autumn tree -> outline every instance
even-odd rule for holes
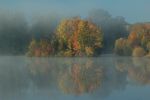
[[[28,49],[27,55],[30,56],[34,56],[35,54],[35,50],[36,50],[38,45],[36,40],[35,39],[31,39],[33,40],[31,41],[29,46]]]
[[[71,19],[63,20],[59,25],[57,29],[57,31],[56,35],[58,39],[59,45],[59,50],[62,51],[64,56],[67,52],[67,55],[74,56],[84,56],[82,55],[92,56],[98,54],[100,52],[99,49],[102,48],[102,40],[103,40],[101,28],[100,30],[96,25],[91,22],[84,20],[83,20],[79,18],[73,18]]]
[[[149,47],[150,37],[150,23],[141,23],[139,24],[134,24],[130,26],[130,33],[127,39],[125,40],[127,41],[119,40],[121,39],[116,40],[115,49],[116,54],[127,55],[126,53],[120,53],[120,50],[125,51],[129,52],[127,51],[129,50],[133,53],[128,54],[134,56],[143,56],[147,53],[149,53],[149,49],[150,45]]]
[[[145,50],[141,47],[138,47],[134,48],[132,55],[132,56],[137,57],[141,57],[145,55],[146,54]]]
[[[138,44],[145,48],[146,48],[147,43],[150,41],[150,24],[148,23],[144,23],[140,24],[136,24],[132,25],[130,31],[131,31],[130,36],[134,37],[135,38],[131,40],[134,42],[138,42]]]
[[[115,53],[119,55],[131,55],[132,53],[132,48],[127,40],[128,39],[121,38],[117,40],[116,39],[114,50]]]
[[[131,32],[128,37],[128,41],[132,47],[135,47],[140,45],[140,41],[139,36],[136,32]]]
[[[34,39],[33,39],[30,44],[28,48],[29,49],[27,53],[28,56],[35,56],[39,57],[44,56],[44,57],[52,55],[54,52],[54,47],[53,49],[52,44],[49,40],[43,39],[42,39],[39,41],[38,41]]]

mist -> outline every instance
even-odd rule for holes
[[[33,15],[25,15],[25,13],[21,12],[12,12],[8,10],[1,10],[0,15],[0,54],[25,54],[28,48],[28,46],[30,42],[33,38],[38,40],[42,38],[51,38],[54,34],[58,25],[61,21],[62,20],[68,18],[79,16],[85,19],[89,20],[93,22],[99,27],[101,28],[104,34],[104,43],[105,47],[103,51],[111,52],[113,48],[113,44],[116,39],[122,36],[127,36],[128,32],[127,34],[126,25],[128,24],[125,19],[125,18],[121,16],[117,17],[112,17],[112,15],[108,12],[106,10],[100,9],[93,9],[86,14],[88,16],[83,16],[78,15],[74,16],[71,14],[67,14],[65,15],[57,13],[49,13],[37,14],[33,13]],[[111,43],[112,45],[110,46],[109,44]]]
[[[8,55],[15,54],[23,54],[25,53],[32,38],[38,39],[43,38],[47,38],[51,37],[51,35],[55,30],[58,23],[60,19],[59,16],[55,15],[55,14],[37,15],[33,15],[30,17],[25,15],[24,13],[18,12],[1,11],[0,14],[0,54]]]
[[[88,15],[88,19],[95,23],[96,25],[102,29],[104,36],[104,45],[105,47],[103,49],[104,52],[112,52],[113,46],[113,45],[115,42],[115,40],[121,37],[127,37],[129,33],[127,27],[129,24],[123,16],[119,16],[113,17],[108,11],[101,9],[96,9],[91,11],[90,11]]]
[[[150,96],[150,28],[150,0],[0,0],[0,100],[56,100],[101,100],[147,100]]]

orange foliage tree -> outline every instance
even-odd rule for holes
[[[122,43],[122,41],[120,39],[116,40],[115,48],[115,52],[118,54],[123,55],[127,55],[126,53],[122,52],[120,54],[120,50],[125,51],[130,49],[130,50],[132,53],[127,54],[130,55],[132,54],[134,56],[146,56],[144,55],[149,52],[150,33],[150,23],[139,23],[141,24],[137,24],[131,25],[130,29],[130,33],[127,39],[126,38],[126,43]],[[146,52],[146,53],[144,53],[142,52]]]
[[[37,40],[33,39],[30,44],[28,48],[29,49],[27,53],[28,56],[34,56],[39,57],[43,56],[44,57],[52,55],[54,52],[54,50],[50,41],[48,40],[41,39],[40,41],[35,41]]]
[[[102,31],[94,24],[88,21],[80,19],[81,18],[74,18],[66,20],[65,20],[61,22],[57,29],[57,31],[56,36],[59,42],[59,49],[61,52],[62,50],[65,57],[65,55],[76,56],[84,56],[82,55],[92,56],[96,54],[98,50],[98,49],[102,48],[102,39],[103,41],[102,35]]]

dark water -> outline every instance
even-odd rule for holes
[[[146,58],[141,58],[119,57],[110,57],[88,58],[32,58],[22,57],[4,56],[0,58],[0,100],[150,100],[150,59]]]

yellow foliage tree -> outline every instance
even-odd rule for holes
[[[138,47],[134,48],[132,55],[132,56],[137,57],[141,57],[145,55],[146,54],[145,50],[141,47]]]
[[[44,57],[49,56],[53,54],[54,50],[50,41],[46,40],[42,39],[44,40],[41,39],[40,41],[35,41],[37,40],[33,39],[30,44],[28,50],[29,48],[27,55],[30,56],[34,56],[39,57],[43,56]]]
[[[94,24],[88,21],[80,19],[81,18],[71,18],[73,19],[64,20],[61,22],[57,29],[57,31],[56,35],[58,39],[59,43],[59,47],[60,51],[62,51],[67,52],[65,51],[71,50],[72,52],[72,56],[84,56],[82,55],[93,56],[95,53],[96,49],[102,48],[102,42],[103,38],[101,29],[100,29]]]
[[[128,51],[133,53],[129,53],[131,55],[134,56],[144,56],[146,52],[147,54],[149,51],[150,45],[149,47],[150,43],[149,45],[150,39],[150,23],[138,23],[140,24],[135,24],[131,25],[130,29],[130,33],[127,39],[120,39],[116,40],[115,47],[115,52],[118,54],[124,55],[129,54],[128,53],[124,53],[124,52]]]

